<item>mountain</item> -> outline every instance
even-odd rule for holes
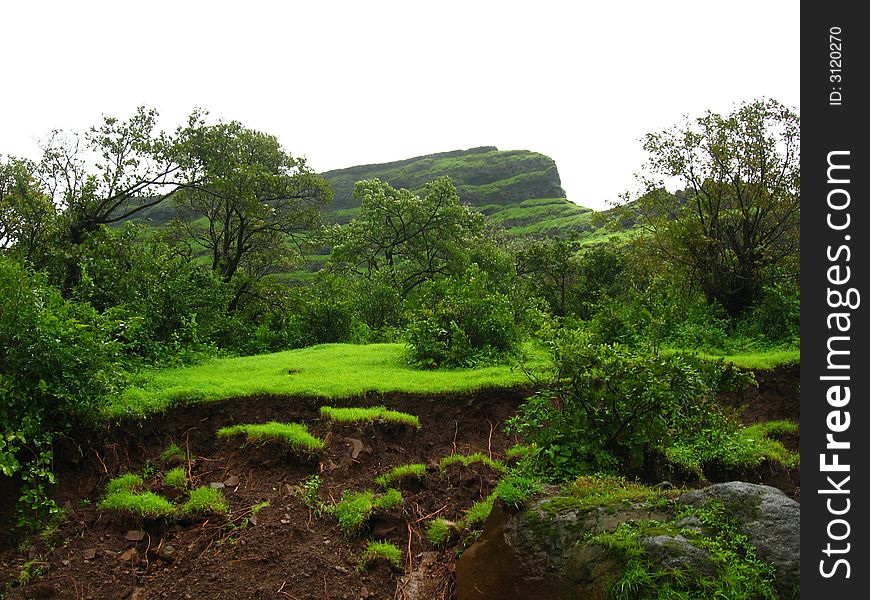
[[[462,202],[475,208],[515,234],[553,234],[575,229],[583,231],[595,228],[591,223],[593,211],[575,204],[565,198],[557,167],[553,159],[542,154],[525,150],[501,151],[492,146],[438,153],[385,163],[362,165],[319,173],[331,185],[334,196],[332,203],[323,211],[325,220],[337,223],[346,223],[356,215],[360,202],[352,196],[356,182],[375,177],[397,188],[405,188],[420,194],[425,183],[441,176],[450,176],[456,186]]]

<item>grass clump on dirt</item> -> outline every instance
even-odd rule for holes
[[[392,469],[388,472],[375,478],[375,483],[383,488],[388,488],[396,482],[406,479],[417,478],[421,478],[425,473],[426,469],[426,465],[419,463],[412,464],[400,465]]]
[[[373,512],[377,508],[385,510],[402,504],[403,499],[400,491],[392,488],[379,497],[371,490],[354,493],[343,493],[341,499],[332,510],[338,522],[339,528],[345,536],[350,537],[357,534],[364,526]]]
[[[118,492],[125,491],[131,492],[136,489],[141,488],[144,484],[143,478],[137,474],[131,473],[126,473],[109,481],[107,485],[107,496]]]
[[[176,467],[167,472],[164,476],[163,480],[163,484],[167,487],[179,490],[186,489],[188,481],[187,475],[184,469],[180,467]]]
[[[374,562],[380,559],[384,560],[392,568],[399,571],[403,570],[402,563],[402,551],[395,545],[389,542],[383,541],[370,541],[360,557],[358,563],[357,570],[362,573],[367,571]]]
[[[311,453],[318,452],[324,448],[324,442],[309,433],[306,426],[295,423],[281,423],[272,421],[264,424],[247,424],[230,426],[219,429],[217,433],[218,437],[226,437],[240,435],[245,435],[248,442],[278,442],[289,446],[296,450]]]
[[[111,511],[132,516],[146,518],[156,518],[170,516],[174,511],[174,506],[166,499],[150,491],[135,493],[126,489],[122,489],[110,493],[102,500],[99,506],[101,510]]]
[[[160,456],[160,462],[166,463],[175,460],[183,461],[186,457],[184,452],[177,444],[173,442],[164,451]]]
[[[473,527],[484,522],[488,517],[492,510],[496,496],[494,492],[484,500],[475,503],[466,511],[463,521],[463,525],[469,527]]]
[[[541,493],[542,489],[540,484],[531,478],[516,474],[509,474],[500,480],[492,493],[499,498],[510,507],[514,509],[518,509],[525,505],[534,495]]]
[[[321,417],[333,422],[344,423],[368,423],[376,421],[410,426],[419,429],[421,425],[418,417],[402,412],[390,410],[383,406],[367,408],[335,408],[328,406],[323,406],[320,410]]]
[[[446,519],[438,517],[430,521],[426,532],[426,536],[429,543],[436,547],[446,547],[453,539],[456,532],[456,524]]]
[[[481,463],[497,471],[502,472],[507,471],[507,467],[499,461],[492,458],[481,452],[479,452],[469,455],[453,454],[442,458],[438,463],[439,467],[442,472],[448,467],[455,464],[460,464],[465,467],[467,467],[474,463]]]
[[[180,516],[187,518],[211,515],[225,515],[229,513],[229,507],[220,490],[206,486],[202,486],[191,491],[188,500],[178,508]]]

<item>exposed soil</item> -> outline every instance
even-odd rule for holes
[[[29,560],[29,570],[43,573],[33,584],[8,589],[8,598],[252,599],[257,598],[319,599],[452,598],[456,546],[438,552],[425,539],[425,523],[435,515],[456,521],[473,503],[488,497],[500,475],[482,464],[449,467],[442,476],[433,463],[446,455],[482,452],[497,459],[516,441],[504,435],[503,426],[529,391],[516,389],[431,397],[394,394],[330,403],[334,405],[372,406],[381,404],[419,416],[423,425],[419,431],[396,425],[336,426],[320,421],[317,399],[258,397],[174,410],[139,426],[116,427],[100,435],[100,440],[65,441],[57,451],[60,482],[54,494],[69,516],[49,540],[38,540],[30,551],[20,552],[10,534],[0,534],[0,596]],[[176,464],[187,470],[194,485],[220,484],[231,509],[231,516],[180,522],[142,521],[105,514],[95,508],[109,479],[125,472],[150,473],[149,487],[172,498],[172,492],[160,486],[160,476],[171,466],[159,462],[159,455],[174,441],[188,454]],[[313,474],[322,477],[319,498],[330,505],[346,491],[378,490],[373,478],[398,465],[421,462],[430,466],[424,478],[401,483],[404,507],[377,512],[361,536],[346,538],[332,516],[315,516],[301,498],[299,485]],[[328,445],[318,457],[307,460],[274,445],[241,446],[239,440],[219,440],[214,433],[225,425],[271,421],[303,422]],[[722,399],[728,405],[743,408],[739,415],[745,420],[798,419],[797,368],[774,371],[760,377],[760,391]],[[357,571],[357,559],[370,539],[391,541],[403,550],[404,572],[396,572],[384,563],[375,563],[365,574]],[[798,497],[799,472],[781,473],[769,468],[742,474],[744,480],[768,483]],[[251,518],[251,507],[263,502],[270,504]],[[6,531],[8,520],[0,513],[0,532]],[[722,479],[733,479],[735,474],[722,473]]]

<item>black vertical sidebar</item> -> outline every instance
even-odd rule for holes
[[[870,56],[867,40],[870,35],[870,24],[858,15],[858,2],[802,2],[801,7],[801,392],[801,597],[810,599],[823,598],[841,600],[870,598],[870,531],[867,524],[870,513],[870,471],[867,467],[870,456],[870,374],[868,318],[870,290],[867,285],[870,262],[867,239],[870,234],[870,199],[867,182],[870,178],[867,79]]]

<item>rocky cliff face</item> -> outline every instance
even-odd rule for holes
[[[395,187],[419,191],[426,182],[445,175],[450,176],[457,187],[462,202],[477,207],[512,204],[531,199],[565,198],[555,161],[544,155],[524,150],[500,151],[496,147],[488,146],[470,149],[439,153],[386,163],[365,165],[330,171],[320,174],[333,187],[334,199],[326,211],[328,213],[356,207],[360,204],[352,195],[356,181],[377,177]]]

